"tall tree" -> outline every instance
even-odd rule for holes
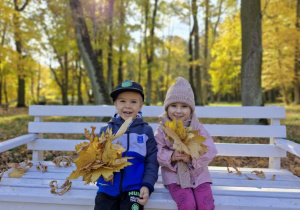
[[[92,47],[89,34],[86,23],[84,17],[82,4],[80,0],[69,0],[70,6],[72,13],[72,18],[74,22],[75,33],[78,47],[84,63],[86,70],[91,82],[94,96],[95,100],[95,104],[111,104],[111,100],[108,93],[106,83],[104,78],[102,69],[99,68],[99,64],[95,53]]]
[[[14,37],[15,41],[16,49],[19,54],[19,58],[21,61],[24,57],[23,52],[22,40],[21,35],[21,22],[19,13],[20,13],[25,9],[29,2],[29,0],[27,0],[21,5],[19,5],[17,0],[14,0],[14,8],[16,12],[13,16],[14,28],[15,28]],[[17,103],[17,107],[24,107],[26,106],[25,101],[25,75],[21,73],[22,71],[22,66],[20,65],[18,65],[18,92]]]
[[[242,37],[242,60],[241,64],[242,70],[241,76],[242,92],[242,106],[263,106],[262,89],[261,79],[262,59],[262,40],[261,17],[261,4],[260,0],[241,0],[241,15]],[[247,119],[244,119],[244,123],[253,123],[257,124],[259,123],[258,119],[251,120]]]
[[[114,85],[113,82],[113,25],[114,7],[114,0],[108,0],[109,4],[108,9],[108,26],[109,30],[108,39],[108,49],[107,66],[108,64],[107,71],[107,80],[108,90],[109,94],[111,92]]]
[[[295,50],[295,56],[294,75],[293,86],[294,90],[294,103],[296,104],[300,104],[300,81],[299,77],[300,69],[300,46],[299,48],[300,41],[299,37],[300,31],[300,0],[297,0],[296,17],[296,29],[298,33],[298,35],[296,39]]]
[[[123,80],[123,52],[124,42],[122,38],[125,34],[124,23],[125,25],[125,4],[124,0],[121,0],[119,3],[119,10],[120,14],[119,15],[120,33],[122,37],[120,37],[119,44],[119,54],[118,71],[118,83],[121,83]]]
[[[196,102],[194,102],[198,105],[203,105],[202,90],[202,84],[200,62],[200,53],[199,34],[199,30],[197,14],[198,14],[198,7],[197,2],[196,0],[192,0],[192,13],[194,25],[193,27],[194,49],[194,58],[196,81],[196,87],[195,96]]]
[[[209,83],[209,76],[208,72],[209,64],[209,56],[208,52],[209,48],[208,44],[209,42],[208,36],[209,38],[209,27],[210,9],[210,2],[209,0],[205,0],[205,25],[204,44],[204,57],[203,76],[204,81],[203,86],[203,104],[208,104],[208,99]]]
[[[149,105],[151,104],[152,82],[152,69],[154,62],[154,46],[155,30],[156,20],[158,5],[158,0],[154,0],[154,7],[152,13],[150,25],[150,29],[148,26],[148,14],[150,10],[150,2],[151,1],[147,0],[145,2],[145,38],[144,36],[145,42],[145,47],[147,63],[147,83],[146,100],[146,104]],[[151,43],[148,43],[147,35],[148,27],[150,31],[149,34],[149,42]]]

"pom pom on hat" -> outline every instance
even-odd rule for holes
[[[188,105],[189,105],[192,110],[192,112],[194,112],[195,106],[194,94],[190,84],[187,80],[179,76],[175,84],[173,85],[168,89],[164,103],[164,107],[165,111],[167,110],[168,106],[172,104],[173,103],[184,103]]]

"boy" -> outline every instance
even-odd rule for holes
[[[154,189],[154,185],[158,177],[158,162],[156,157],[157,153],[157,149],[152,128],[143,120],[140,112],[142,108],[144,99],[143,87],[138,83],[127,80],[122,83],[118,84],[115,89],[111,92],[110,96],[112,97],[117,112],[108,123],[108,124],[101,128],[100,133],[105,132],[107,128],[112,128],[112,132],[116,133],[126,119],[132,117],[133,120],[124,135],[114,141],[113,143],[119,142],[125,149],[122,155],[123,156],[135,157],[128,160],[133,164],[126,167],[119,172],[114,173],[113,181],[105,181],[102,176],[98,179],[97,184],[99,188],[95,200],[95,210],[119,209],[124,210],[132,210],[143,209],[148,200],[149,196]]]

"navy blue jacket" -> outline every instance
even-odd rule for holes
[[[102,192],[108,194],[112,196],[116,196],[123,192],[134,190],[140,190],[141,187],[144,186],[148,187],[150,194],[154,189],[154,185],[158,178],[158,171],[159,165],[157,159],[157,148],[156,143],[153,132],[152,127],[147,124],[141,117],[137,117],[128,128],[124,135],[119,138],[114,140],[113,143],[119,142],[125,149],[122,156],[133,157],[135,158],[127,160],[133,164],[126,167],[119,172],[114,172],[113,182],[106,182],[102,176],[98,179],[97,184],[99,188],[97,193]],[[107,130],[108,127],[112,129],[113,134],[117,133],[124,121],[121,117],[113,117],[108,123],[108,124],[102,127],[100,131],[100,135]]]

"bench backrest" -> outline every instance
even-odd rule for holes
[[[265,137],[270,139],[269,144],[244,144],[216,143],[218,151],[218,155],[227,156],[240,156],[263,157],[270,157],[269,168],[280,168],[280,157],[286,157],[286,152],[275,145],[274,144],[276,138],[286,138],[286,127],[280,124],[280,119],[285,118],[285,108],[272,106],[262,107],[203,107],[197,106],[195,110],[196,115],[199,117],[201,123],[201,118],[216,118],[216,122],[218,118],[263,118],[270,119],[270,125],[217,124],[204,124],[204,126],[209,132],[213,136],[244,137],[250,138],[261,137]],[[99,133],[99,128],[107,122],[92,122],[97,117],[111,117],[115,112],[115,107],[103,105],[95,106],[53,106],[35,105],[29,107],[29,115],[34,117],[34,121],[29,123],[28,129],[29,133],[37,133],[38,139],[28,144],[28,149],[33,150],[33,160],[43,160],[43,150],[75,151],[75,145],[85,140],[81,139],[57,139],[58,138],[45,139],[43,134],[84,134],[84,128],[90,129],[91,125],[96,127],[96,133]],[[144,106],[142,110],[143,116],[145,118],[151,117],[153,123],[149,123],[155,132],[158,125],[157,115],[163,114],[164,110],[162,106]],[[58,120],[54,122],[45,121],[45,117],[53,117],[51,116],[68,117],[85,117],[92,120],[89,122],[66,122]]]

